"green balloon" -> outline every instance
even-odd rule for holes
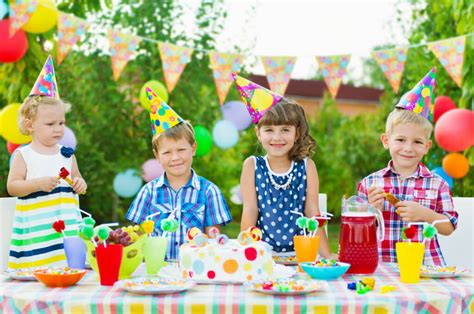
[[[211,133],[204,127],[199,125],[198,125],[194,127],[195,136],[197,144],[196,155],[196,157],[199,157],[204,156],[211,150],[213,142]]]
[[[169,96],[166,88],[161,82],[154,80],[150,80],[143,85],[140,91],[140,101],[143,107],[149,111],[150,111],[150,104],[146,94],[146,87],[150,87],[166,104],[169,100]]]

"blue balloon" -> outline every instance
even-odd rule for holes
[[[0,20],[4,18],[7,14],[9,12],[9,8],[7,4],[3,1],[0,0]]]
[[[223,149],[227,149],[233,146],[238,142],[239,136],[237,129],[233,123],[225,120],[222,120],[217,122],[213,129],[213,140],[217,146]]]
[[[125,171],[117,174],[113,182],[113,188],[117,195],[124,198],[128,198],[132,197],[137,194],[142,186],[142,179],[136,170],[128,169]]]
[[[444,170],[442,167],[438,167],[434,169],[433,168],[432,172],[438,175],[446,181],[451,189],[453,188],[453,178],[448,175]]]

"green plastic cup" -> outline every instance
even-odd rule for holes
[[[164,260],[165,258],[167,246],[167,239],[163,237],[146,237],[144,241],[143,250],[145,261],[146,266],[147,274],[152,275],[156,275],[161,268],[166,264]]]

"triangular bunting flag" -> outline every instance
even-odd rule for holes
[[[58,25],[58,43],[57,54],[58,64],[60,64],[79,39],[88,29],[88,25],[85,20],[76,17],[70,14],[59,12]]]
[[[350,59],[351,55],[338,55],[336,56],[322,56],[316,57],[319,64],[319,67],[322,73],[327,86],[332,97],[336,98],[337,93],[341,83],[342,78],[346,72]]]
[[[428,120],[433,122],[434,106],[434,94],[436,82],[436,68],[432,68],[414,88],[403,95],[398,103],[395,107],[412,111],[422,116]]]
[[[395,49],[379,50],[371,52],[373,57],[379,65],[390,84],[396,93],[398,93],[399,88],[402,75],[407,56],[408,48],[397,48]]]
[[[284,95],[288,84],[296,61],[296,57],[286,57],[282,56],[280,57],[262,56],[261,58],[267,77],[271,90],[281,95]]]
[[[16,0],[10,4],[10,21],[9,34],[10,38],[25,24],[27,23],[33,13],[35,12],[38,5],[38,0]]]
[[[193,49],[191,48],[180,46],[162,42],[158,42],[158,49],[159,49],[163,67],[164,76],[168,91],[171,93],[176,85],[184,69],[188,62],[190,62]]]
[[[59,95],[56,77],[52,59],[51,55],[49,55],[35,83],[29,95],[30,96],[39,95],[51,97],[59,99]]]
[[[220,53],[213,51],[209,51],[210,62],[210,66],[213,71],[213,75],[219,99],[220,106],[224,103],[226,97],[233,79],[231,73],[240,71],[240,66],[243,60],[242,55]]]
[[[462,37],[457,37],[439,41],[430,43],[427,43],[428,47],[439,60],[442,65],[447,72],[460,88],[462,83],[462,71],[463,65],[466,36],[460,36]]]
[[[114,30],[109,30],[108,34],[110,45],[110,49],[111,55],[114,80],[117,81],[122,71],[138,47],[139,43],[141,42],[141,38],[133,35],[122,33],[118,31]]]

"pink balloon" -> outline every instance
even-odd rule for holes
[[[456,108],[456,104],[454,103],[452,99],[447,96],[437,96],[434,102],[434,122],[437,122],[440,117],[445,113],[448,111]]]
[[[143,178],[145,182],[149,182],[161,176],[164,172],[164,170],[160,163],[155,159],[148,159],[142,166],[142,178]]]
[[[440,147],[445,150],[451,152],[459,152],[467,149],[474,144],[474,112],[467,109],[452,109],[442,115],[439,119],[435,126],[435,138]]]

